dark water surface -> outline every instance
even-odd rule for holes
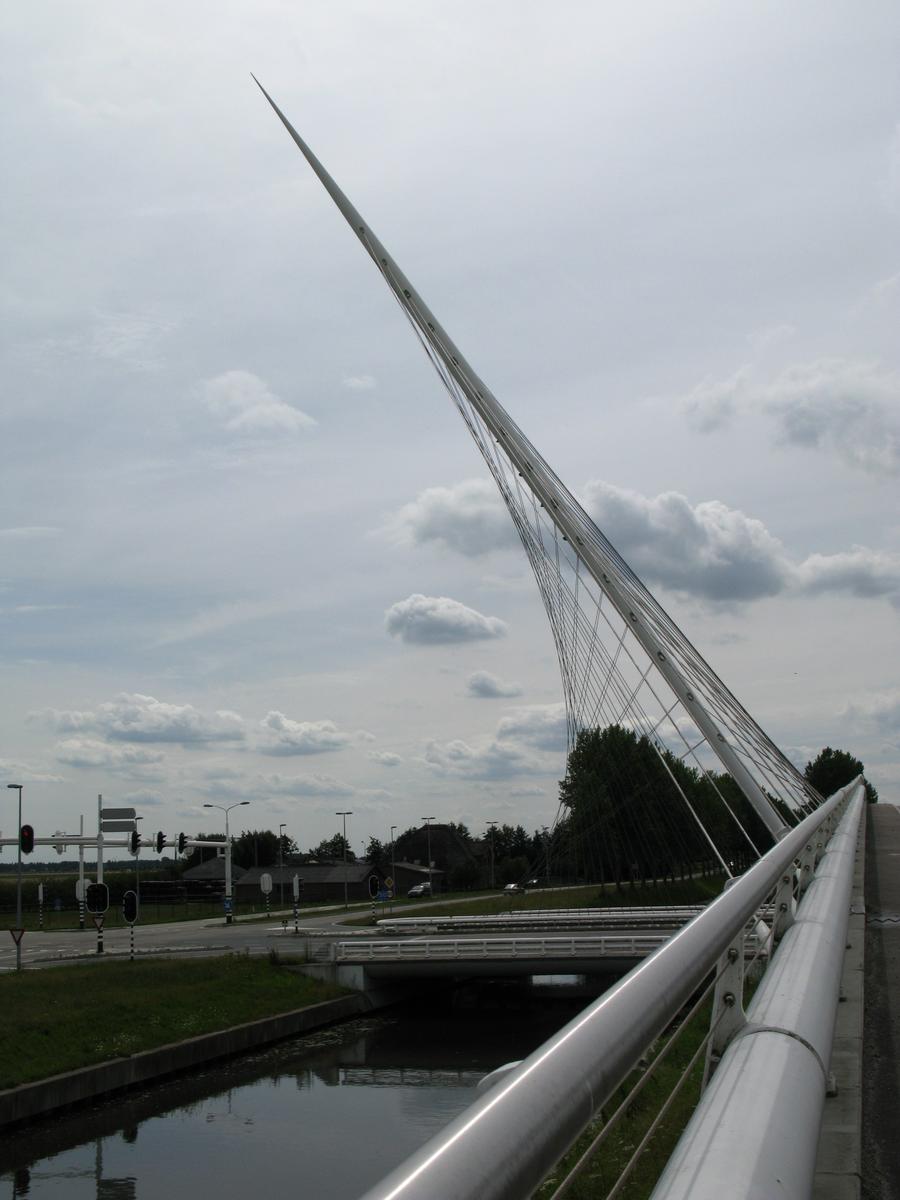
[[[586,998],[559,1000],[500,991],[472,1009],[432,1000],[321,1031],[162,1084],[129,1093],[26,1127],[0,1143],[0,1197],[28,1196],[38,1200],[153,1200],[164,1197],[206,1200],[259,1200],[270,1195],[287,1195],[304,1200],[354,1200],[475,1099],[477,1081],[496,1066],[524,1057],[585,1005]]]

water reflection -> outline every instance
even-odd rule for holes
[[[563,1003],[533,996],[528,1002],[467,1009],[432,1001],[427,1006],[356,1021],[283,1043],[278,1046],[27,1127],[0,1144],[0,1193],[35,1200],[151,1200],[166,1197],[252,1197],[263,1183],[267,1192],[283,1188],[308,1200],[348,1200],[362,1193],[475,1099],[475,1087],[484,1074],[505,1062],[522,1058],[584,1005],[584,998]]]

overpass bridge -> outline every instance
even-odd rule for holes
[[[700,906],[638,909],[545,910],[495,916],[468,916],[392,918],[378,922],[380,937],[373,939],[354,938],[321,947],[319,961],[331,961],[338,967],[361,967],[368,980],[384,980],[505,978],[555,974],[622,975],[666,943],[674,933],[703,911]],[[769,905],[747,923],[744,940],[745,955],[752,959],[767,951],[772,909]]]

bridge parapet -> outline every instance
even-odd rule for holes
[[[764,1147],[754,1138],[742,1147],[743,1128],[732,1124],[727,1188],[721,1184],[701,1194],[742,1197],[783,1194],[777,1181],[782,1171],[805,1180],[791,1195],[810,1195],[821,1106],[824,1100],[822,1060],[838,997],[832,967],[845,941],[852,853],[865,798],[859,779],[808,816],[726,892],[367,1194],[367,1200],[512,1200],[531,1194],[638,1062],[646,1047],[664,1030],[728,950],[786,872],[793,874],[800,856],[832,813],[842,816],[833,849],[825,852],[819,875],[797,912],[793,929],[805,924],[809,931],[785,935],[774,959],[777,981],[791,989],[780,1009],[775,1003],[776,983],[758,992],[776,1007],[760,1009],[780,1048],[752,1078],[762,1091],[746,1087],[748,1076],[739,1076],[734,1088],[765,1117],[792,1064],[788,1060],[799,1051],[794,1114],[788,1113]],[[737,1038],[738,1052],[766,1044],[759,1028],[753,1037]],[[802,1015],[808,997],[818,995],[815,1015]]]

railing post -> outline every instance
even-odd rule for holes
[[[795,919],[793,897],[793,871],[786,871],[781,877],[776,889],[774,897],[774,916],[771,934],[772,947],[778,943]]]
[[[816,857],[816,838],[814,834],[812,839],[805,844],[799,855],[798,878],[798,898],[804,894],[812,881]]]
[[[743,931],[728,948],[719,961],[713,999],[711,1019],[711,1035],[707,1045],[703,1084],[705,1088],[725,1050],[726,1046],[746,1022],[743,1004],[745,953],[745,936]]]

